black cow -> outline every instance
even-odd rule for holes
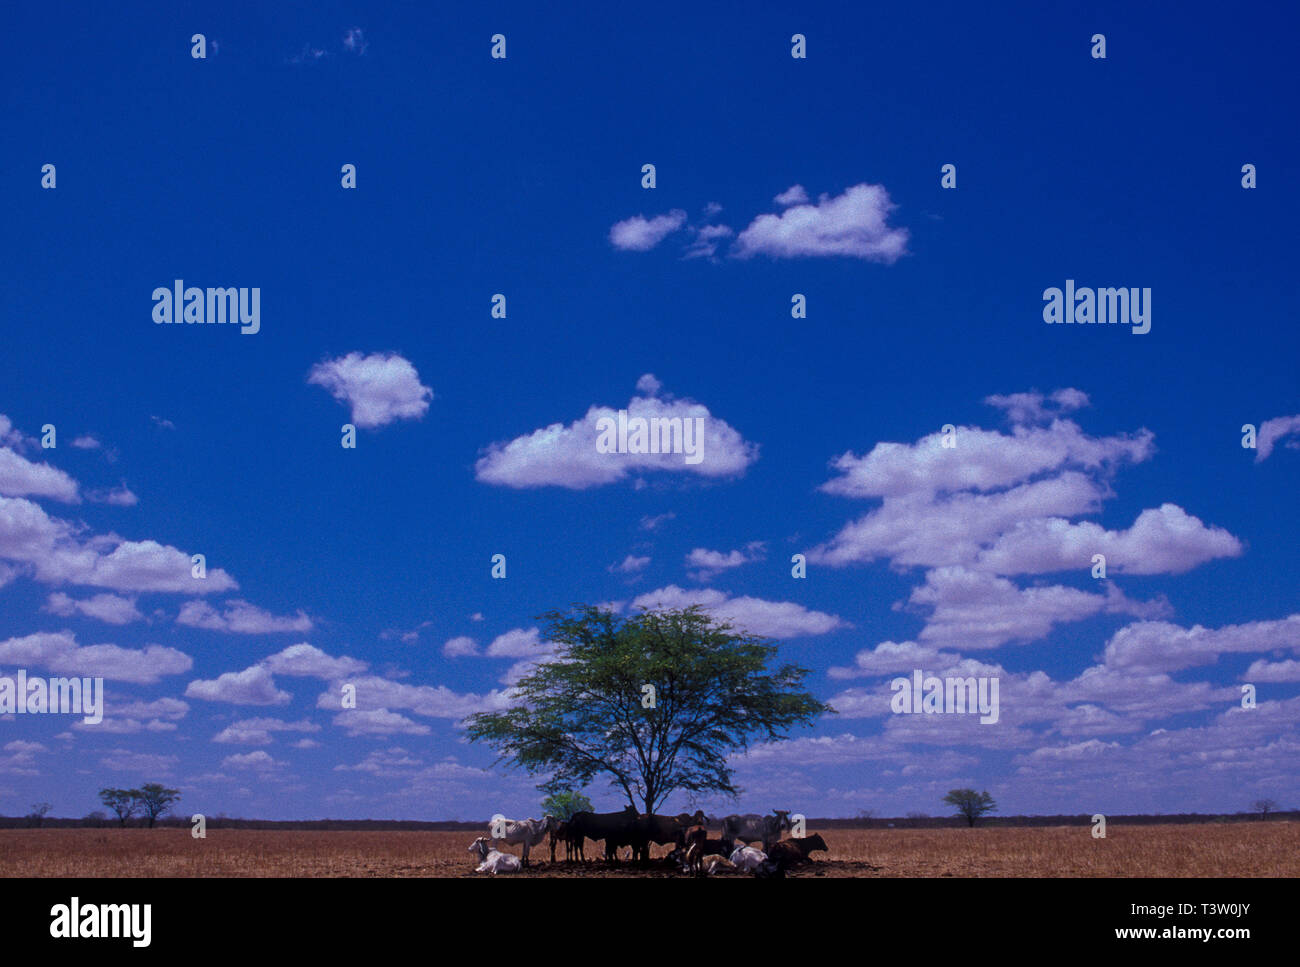
[[[706,839],[704,846],[704,855],[719,854],[729,858],[732,853],[735,849],[735,841],[728,838],[722,838],[718,839]]]
[[[634,806],[628,805],[622,811],[609,813],[577,812],[568,820],[567,837],[574,847],[577,858],[585,860],[584,842],[586,838],[605,841],[606,860],[615,860],[618,847],[634,844],[634,826],[638,818],[638,813]]]

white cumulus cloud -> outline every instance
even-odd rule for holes
[[[761,214],[738,235],[731,253],[743,259],[760,254],[776,258],[843,256],[891,264],[906,253],[909,231],[888,225],[889,214],[896,208],[884,186],[862,183],[848,188],[843,194],[833,197],[823,193],[815,204],[800,201],[801,186],[795,186],[778,197],[779,203],[787,205],[781,214]]]
[[[308,376],[308,383],[323,387],[337,399],[351,407],[351,421],[359,428],[374,428],[384,426],[400,419],[417,419],[424,416],[433,397],[432,389],[421,384],[415,366],[397,353],[376,353],[369,355],[353,352],[341,357],[314,365]]]
[[[294,617],[274,615],[243,600],[232,600],[225,603],[223,612],[219,612],[205,601],[193,600],[183,604],[176,620],[178,624],[210,630],[247,634],[258,634],[311,631],[312,627],[311,619],[300,609]]]
[[[626,251],[647,251],[653,248],[669,235],[681,228],[686,219],[686,212],[675,209],[670,212],[647,219],[644,215],[637,215],[614,224],[609,231],[609,240],[614,247]]]
[[[597,448],[599,419],[619,420],[617,410],[594,404],[583,417],[569,424],[555,423],[509,441],[490,444],[475,465],[476,479],[485,483],[520,488],[557,486],[578,490],[615,483],[635,474],[648,471],[686,473],[717,478],[740,476],[758,457],[758,445],[745,441],[741,434],[703,405],[690,400],[650,395],[634,396],[625,407],[628,419],[666,419],[703,420],[703,439],[699,449],[702,459],[697,463],[687,463],[685,453],[600,453]],[[650,383],[644,375],[637,386],[657,393],[658,382]]]
[[[674,584],[636,597],[631,603],[633,608],[660,609],[682,609],[697,604],[716,619],[731,623],[735,628],[756,636],[783,639],[820,635],[848,626],[847,622],[836,616],[808,609],[798,603],[772,601],[746,596],[732,597],[723,591],[712,589],[684,589]]]

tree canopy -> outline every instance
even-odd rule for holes
[[[152,828],[157,817],[166,812],[170,806],[181,798],[179,790],[167,788],[157,782],[142,785],[139,790],[133,790],[148,821],[148,825]]]
[[[1266,820],[1269,812],[1277,810],[1278,806],[1276,800],[1269,798],[1263,798],[1254,801],[1253,805],[1253,809],[1261,814],[1262,819]]]
[[[169,807],[181,798],[179,790],[168,788],[158,783],[149,783],[133,789],[104,788],[99,791],[99,799],[118,816],[120,825],[125,826],[128,820],[138,812],[147,818],[149,828],[153,827],[157,818],[167,811]]]
[[[516,686],[516,703],[506,711],[477,713],[466,720],[467,736],[495,747],[501,761],[550,778],[538,788],[553,794],[584,787],[602,773],[634,803],[653,813],[672,792],[739,794],[727,757],[757,741],[780,741],[794,725],[810,726],[818,715],[835,710],[798,688],[809,670],[788,663],[770,668],[778,647],[711,617],[699,607],[642,612],[629,618],[591,605],[575,605],[570,613],[550,612],[539,617],[550,624],[546,637],[557,646],[555,656],[543,659]]]
[[[544,799],[542,803],[543,813],[567,821],[574,813],[582,811],[592,811],[593,807],[588,797],[581,792],[570,790],[551,794]]]
[[[98,795],[102,803],[117,815],[120,825],[125,826],[127,821],[139,810],[139,804],[135,796],[135,790],[120,789],[109,787],[100,790]]]
[[[998,809],[996,803],[987,791],[977,792],[972,789],[953,789],[945,796],[943,801],[954,806],[956,810],[956,815],[966,819],[969,826],[974,826],[976,821],[985,813]]]

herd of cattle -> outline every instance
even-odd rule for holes
[[[585,861],[585,840],[603,841],[606,862],[616,863],[620,848],[631,848],[631,858],[644,866],[650,863],[650,844],[673,845],[673,850],[655,863],[696,875],[712,875],[725,872],[751,873],[760,878],[784,877],[787,868],[811,861],[809,853],[829,849],[819,834],[781,839],[781,832],[792,829],[788,811],[775,810],[769,815],[730,815],[720,820],[705,816],[702,810],[672,816],[641,814],[630,804],[621,811],[608,813],[576,812],[566,821],[547,815],[543,819],[509,820],[497,816],[488,825],[488,836],[478,837],[468,849],[478,857],[476,872],[498,873],[515,872],[528,865],[530,850],[549,837],[551,864],[556,862],[557,846],[563,844],[566,862]],[[499,843],[522,846],[521,857],[498,850]],[[711,835],[710,826],[719,827],[718,836]],[[762,850],[747,844],[762,843]]]

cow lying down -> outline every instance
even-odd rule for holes
[[[776,855],[770,857],[762,851],[752,847],[745,846],[737,849],[731,857],[732,868],[737,872],[747,872],[758,878],[785,878],[785,871],[791,863],[779,850]]]
[[[810,853],[814,851],[827,851],[827,846],[823,838],[815,833],[810,836],[804,837],[795,837],[772,844],[767,851],[769,859],[782,861],[786,866],[792,866],[811,861]]]
[[[722,873],[727,873],[736,872],[736,866],[727,858],[719,854],[711,854],[704,856],[703,860],[704,872],[708,875],[716,875]]]
[[[693,864],[688,850],[677,848],[656,862],[665,867],[685,873],[699,875],[713,875],[737,872],[737,868],[724,854],[714,852],[704,854]]]
[[[476,872],[482,873],[487,872],[495,875],[502,872],[516,872],[520,870],[521,864],[519,858],[511,854],[501,852],[491,847],[486,837],[479,837],[469,846],[468,851],[477,854],[481,862],[476,868]]]
[[[771,844],[766,855],[757,850],[746,848],[747,855],[741,856],[745,868],[758,878],[785,878],[787,869],[811,861],[809,854],[814,851],[826,851],[827,847],[823,838],[817,833],[812,836],[793,838]],[[732,859],[737,860],[734,853]],[[737,863],[738,869],[742,865]]]
[[[726,853],[712,852],[705,853],[702,857],[697,868],[693,869],[690,862],[688,851],[678,847],[655,862],[663,867],[678,870],[683,873],[701,872],[708,875],[736,872],[737,868],[727,857]]]
[[[730,861],[738,872],[752,872],[768,859],[767,855],[761,850],[748,846],[740,846],[731,854]]]

